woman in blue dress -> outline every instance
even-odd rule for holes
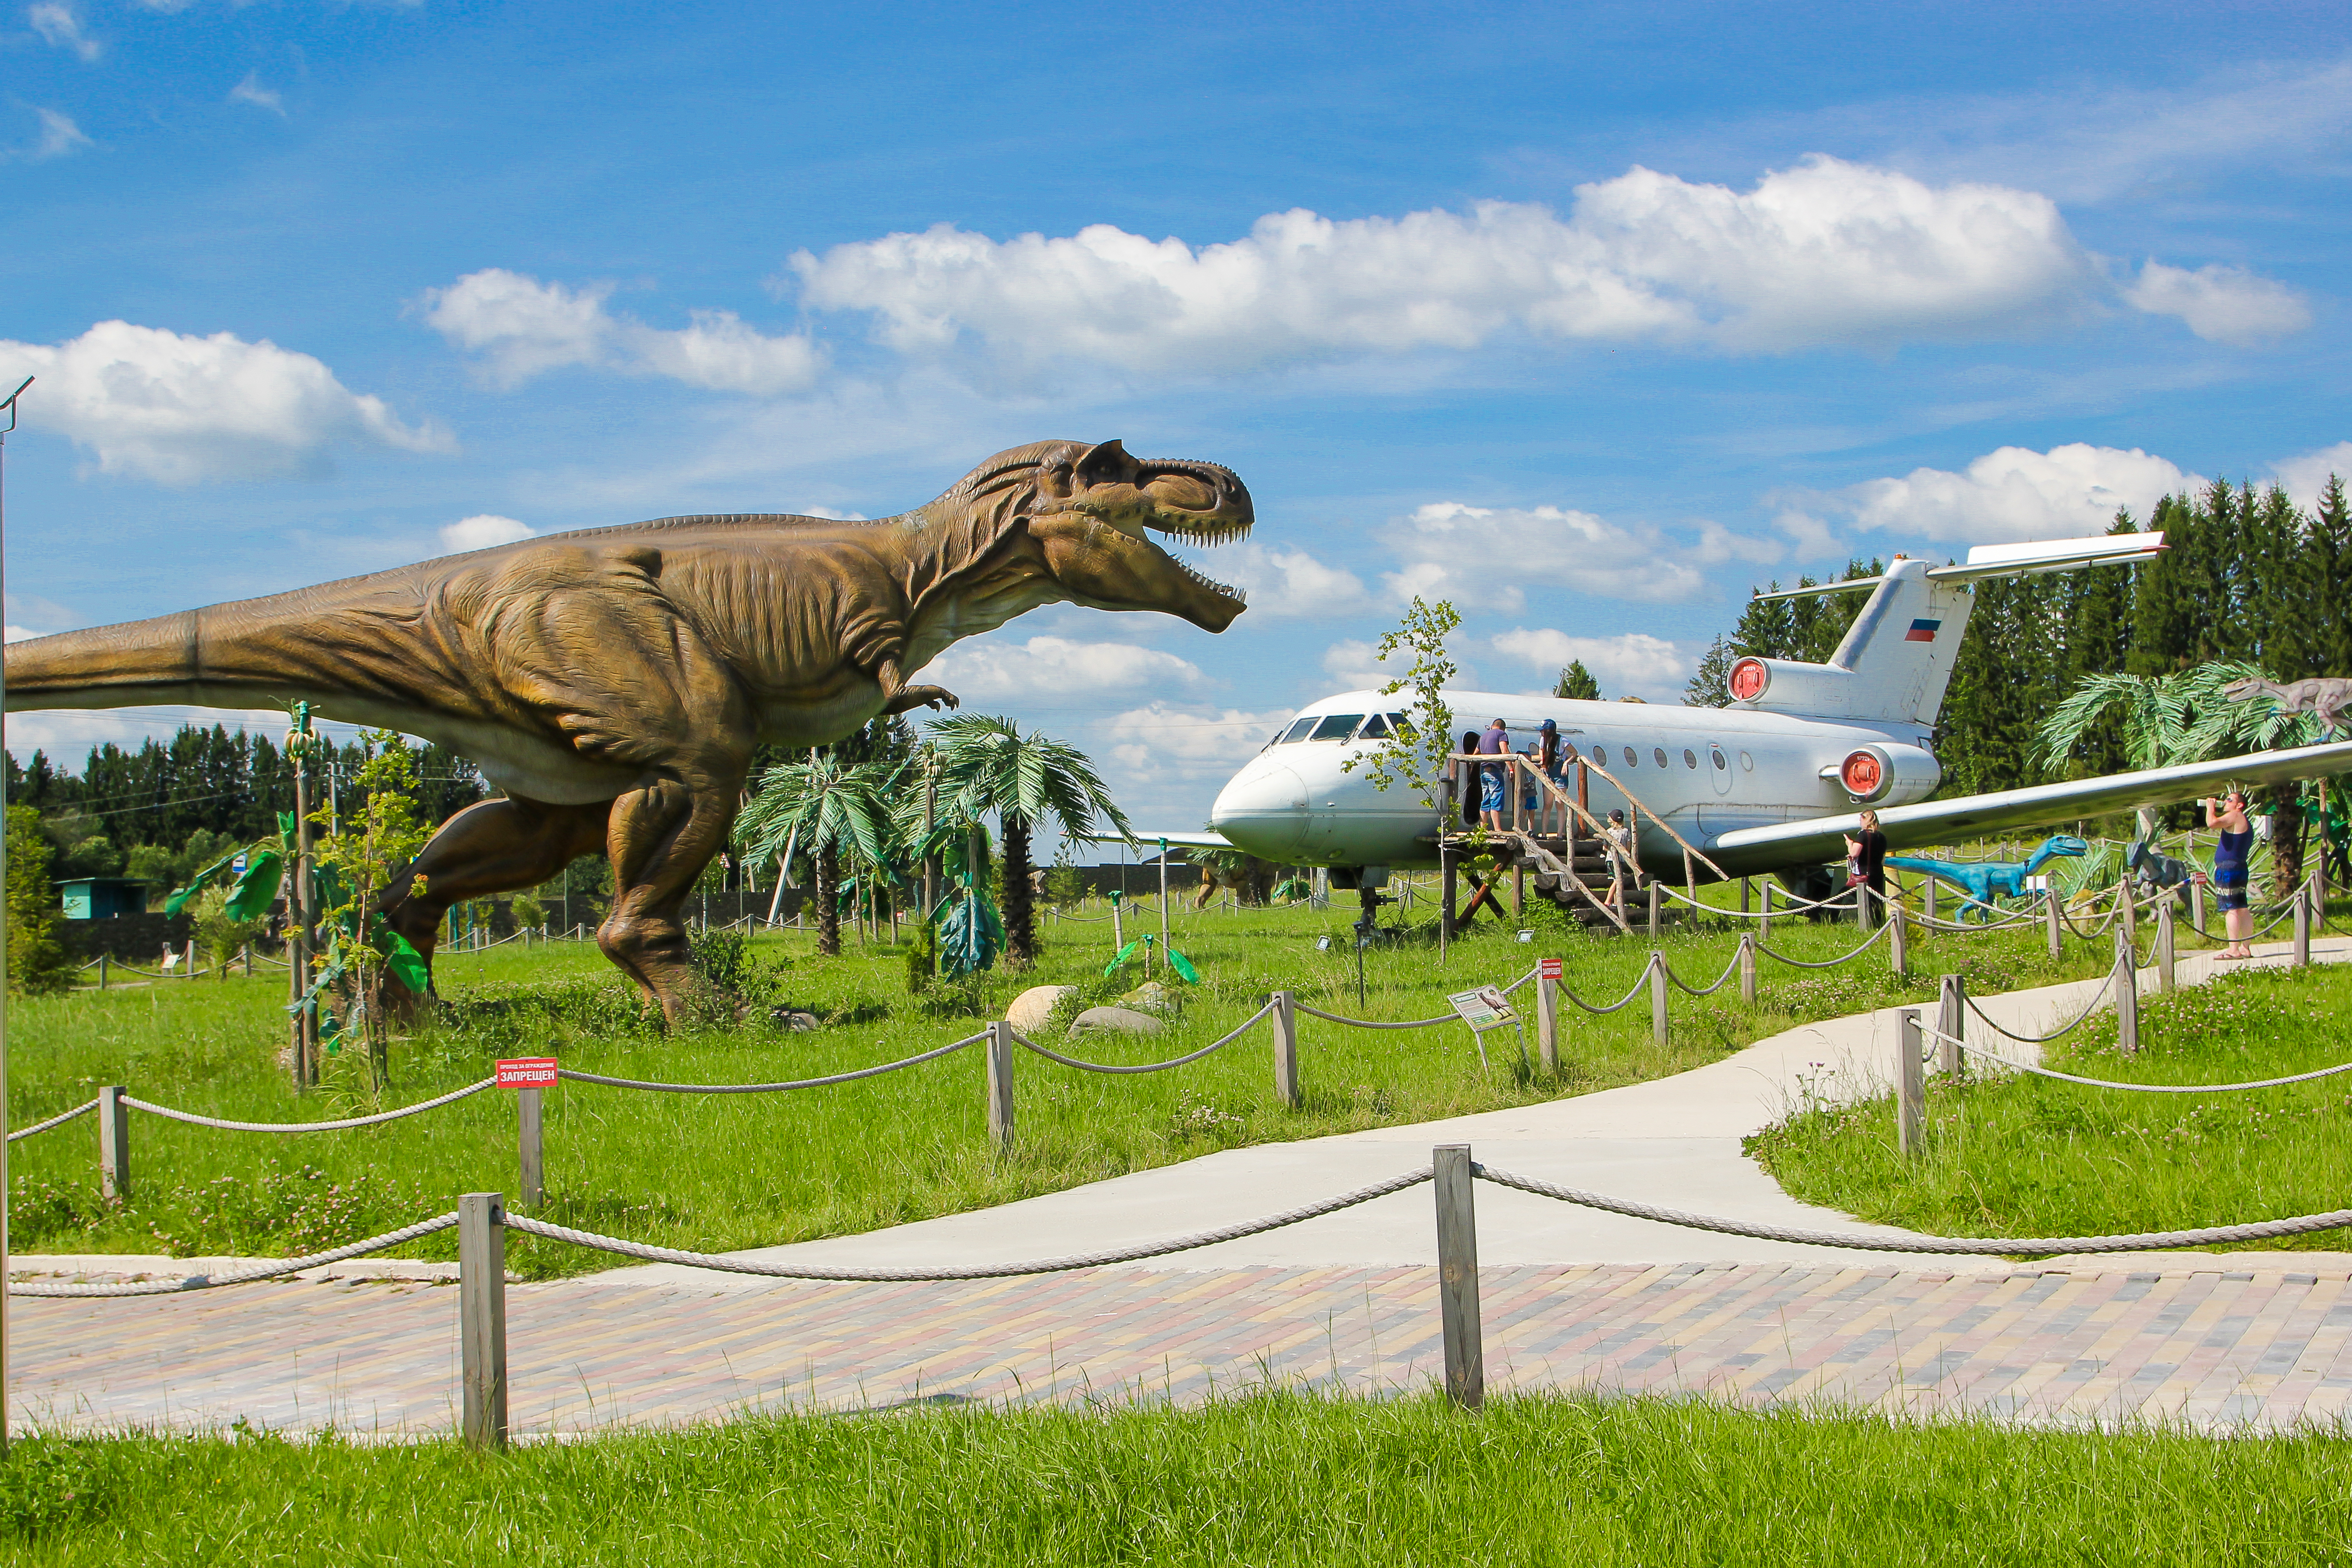
[[[2249,857],[2254,834],[2246,814],[2243,794],[2233,791],[2219,801],[2208,798],[2203,804],[2207,826],[2219,829],[2214,858],[2213,882],[2217,906],[2224,914],[2229,944],[2215,956],[2222,960],[2241,960],[2253,957],[2251,942],[2253,919],[2249,901]]]

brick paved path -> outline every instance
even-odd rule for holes
[[[2222,1432],[2339,1420],[2352,1392],[2352,1269],[2294,1273],[2272,1267],[2234,1272],[2010,1268],[1946,1273],[1765,1264],[1488,1268],[1482,1278],[1490,1388],[1587,1387],[1710,1395],[1752,1404],[1794,1399],[1891,1412],[1968,1414],[2066,1425],[2153,1417]],[[722,1293],[628,1282],[622,1275],[509,1289],[510,1403],[519,1434],[694,1420],[781,1405],[879,1406],[919,1400],[1197,1399],[1275,1380],[1371,1391],[1425,1386],[1439,1372],[1433,1270],[1255,1268],[1211,1271],[1113,1269],[1027,1280],[908,1285],[785,1284]],[[270,1428],[447,1432],[456,1423],[455,1289],[418,1285],[297,1283],[142,1300],[16,1301],[10,1350],[19,1418],[37,1426],[206,1427],[244,1416]]]

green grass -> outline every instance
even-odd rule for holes
[[[480,1456],[450,1442],[377,1447],[238,1436],[19,1442],[4,1467],[16,1561],[70,1565],[180,1563],[666,1564],[756,1563],[1418,1564],[2204,1564],[2344,1563],[2352,1551],[2343,1438],[2312,1434],[2221,1440],[2147,1429],[2114,1434],[2036,1432],[1983,1425],[1895,1425],[1866,1416],[1746,1412],[1700,1402],[1519,1396],[1468,1416],[1427,1395],[1378,1402],[1275,1394],[1188,1410],[921,1410],[867,1415],[757,1417],[721,1427],[622,1435]]]
[[[1698,1003],[1675,994],[1672,1047],[1653,1047],[1644,1002],[1601,1020],[1567,1010],[1559,1078],[1524,1069],[1509,1035],[1490,1036],[1487,1071],[1461,1027],[1373,1032],[1302,1020],[1302,1110],[1273,1099],[1268,1037],[1262,1029],[1200,1063],[1161,1075],[1085,1075],[1021,1053],[1016,1065],[1019,1151],[999,1160],[986,1141],[978,1050],[847,1086],[768,1096],[683,1097],[565,1083],[545,1100],[550,1219],[667,1245],[719,1251],[832,1236],[1001,1203],[1245,1143],[1296,1139],[1522,1104],[1683,1071],[1796,1023],[1931,995],[1936,969],[1965,968],[1979,993],[2096,973],[2105,952],[2077,945],[2053,968],[2031,931],[1916,942],[1910,984],[1893,983],[1881,947],[1848,967],[1815,973],[1764,965],[1762,1003],[1748,1009],[1733,987]],[[444,956],[437,973],[447,1012],[394,1045],[393,1104],[410,1103],[485,1076],[495,1057],[553,1050],[568,1066],[618,1076],[723,1083],[805,1077],[890,1060],[968,1035],[1029,984],[1085,984],[1112,994],[1139,976],[1105,983],[1109,925],[1046,924],[1044,961],[1024,976],[992,975],[964,1002],[908,996],[898,952],[881,948],[818,960],[805,933],[761,938],[776,998],[816,1007],[835,1021],[813,1035],[751,1026],[661,1034],[592,946],[567,944]],[[377,1129],[301,1136],[215,1132],[134,1113],[131,1201],[97,1195],[93,1122],[86,1118],[11,1149],[13,1241],[17,1250],[294,1254],[363,1237],[451,1206],[459,1191],[514,1189],[514,1112],[509,1094],[496,1091]],[[371,1108],[348,1058],[337,1059],[328,1089],[294,1100],[281,1070],[283,976],[165,982],[24,1001],[10,1008],[10,1121],[23,1127],[118,1081],[149,1100],[243,1120],[325,1119]],[[1444,964],[1430,942],[1382,945],[1367,956],[1368,1003],[1356,1003],[1349,909],[1179,915],[1174,938],[1205,977],[1171,1036],[1145,1045],[1093,1039],[1074,1053],[1130,1064],[1176,1055],[1226,1032],[1279,987],[1333,1011],[1390,1019],[1442,1014],[1446,991],[1520,975],[1540,952],[1565,953],[1569,984],[1589,998],[1615,999],[1639,977],[1647,944],[1574,933],[1546,906],[1527,946],[1495,930],[1455,944]],[[1677,972],[1704,984],[1729,960],[1736,938],[1720,929],[1666,937]],[[514,1267],[539,1278],[610,1267],[606,1255],[512,1237]],[[1853,931],[1776,921],[1772,945],[1798,956],[1826,957],[1853,945]],[[445,1235],[415,1245],[420,1256],[455,1256]]]
[[[1940,1234],[1993,1237],[2119,1234],[2243,1222],[2345,1208],[2352,1175],[2352,1075],[2273,1089],[2212,1095],[2156,1095],[2082,1087],[2022,1074],[1957,1082],[1930,1078],[1925,1155],[1907,1165],[1896,1152],[1893,1100],[1805,1108],[1749,1141],[1749,1152],[1795,1196],[1878,1222]],[[2223,1083],[2291,1075],[2352,1058],[2352,969],[2320,964],[2303,971],[2242,970],[2141,1005],[2140,1053],[2120,1055],[2112,1012],[2103,1012],[2050,1049],[2047,1065],[2086,1077],[2150,1083]],[[2344,1249],[2352,1239],[2341,1228],[2242,1245],[2260,1248]]]

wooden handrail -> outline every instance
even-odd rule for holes
[[[1590,768],[1616,788],[1635,809],[1657,825],[1680,847],[1686,858],[1706,866],[1720,880],[1731,880],[1723,869],[1687,841],[1604,766],[1580,757],[1575,759],[1579,766]],[[1508,761],[1515,768],[1524,764],[1539,783],[1562,795],[1585,821],[1599,825],[1590,813],[1569,798],[1565,787],[1556,784],[1534,766],[1534,760],[1517,752],[1489,753],[1455,753],[1448,761],[1489,765]]]

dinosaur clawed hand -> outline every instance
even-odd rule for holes
[[[961,705],[960,699],[953,693],[942,688],[929,685],[912,685],[904,688],[886,705],[885,712],[891,714],[902,713],[919,707],[958,709]]]

